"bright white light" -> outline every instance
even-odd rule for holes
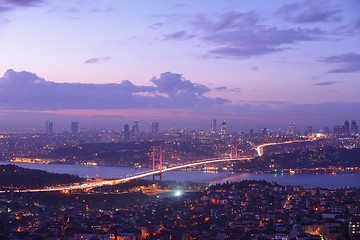
[[[181,195],[181,191],[176,191],[175,194],[175,196],[180,196]]]

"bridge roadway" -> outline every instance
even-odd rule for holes
[[[11,190],[14,192],[46,192],[59,191],[74,190],[89,189],[97,187],[108,186],[114,185],[126,182],[132,180],[146,177],[158,174],[162,172],[166,172],[205,164],[221,162],[232,161],[250,160],[253,158],[247,157],[241,157],[237,159],[236,158],[222,159],[205,159],[184,164],[182,164],[160,170],[137,173],[126,177],[113,180],[104,180],[84,183],[82,184],[76,183],[68,185],[56,186],[51,186],[42,188],[34,189],[27,189]],[[296,142],[305,142],[303,141],[294,140],[293,141],[266,143],[259,145],[255,148],[259,156],[263,156],[263,148],[267,146],[279,145],[284,144],[288,144]],[[1,194],[7,191],[0,191]]]
[[[314,135],[316,136],[305,137],[305,140],[292,140],[283,142],[279,142],[265,143],[257,146],[255,149],[257,152],[258,156],[262,156],[264,153],[263,151],[264,147],[278,145],[282,145],[294,143],[299,143],[304,142],[315,141],[323,138],[322,137],[321,135]]]
[[[250,157],[242,157],[237,159],[233,158],[229,159],[205,159],[200,161],[196,161],[184,164],[178,165],[160,170],[144,172],[138,173],[122,178],[111,180],[104,180],[84,183],[82,184],[76,183],[68,185],[57,186],[53,186],[35,189],[26,189],[12,190],[12,192],[44,192],[63,191],[74,190],[89,189],[97,187],[116,185],[122,183],[132,180],[146,177],[161,173],[180,169],[190,167],[206,164],[213,163],[231,161],[235,161],[250,160]],[[1,194],[7,191],[0,191]]]
[[[298,141],[291,141],[281,142],[277,143],[277,142],[270,143],[266,143],[259,145],[255,148],[257,152],[258,156],[262,156],[263,154],[263,149],[264,147],[278,145],[289,144],[297,142],[305,142],[301,140]]]

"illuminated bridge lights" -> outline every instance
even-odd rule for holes
[[[53,186],[42,188],[37,189],[33,189],[11,190],[17,192],[43,192],[60,191],[75,190],[88,189],[105,186],[115,185],[126,182],[132,180],[139,179],[159,174],[166,172],[200,165],[205,164],[222,162],[233,161],[248,161],[252,159],[252,157],[240,157],[236,156],[236,158],[230,158],[214,159],[214,158],[198,160],[199,161],[193,161],[189,163],[175,165],[171,167],[163,168],[160,165],[160,169],[155,170],[151,171],[134,174],[126,177],[113,180],[101,180],[101,181],[82,183],[84,184],[75,183],[71,185],[61,186]],[[272,143],[267,143],[260,145],[255,148],[257,151],[259,156],[263,156],[263,148],[267,146],[286,144],[297,142],[304,142],[302,141],[286,141],[288,142]],[[1,194],[8,191],[0,191]],[[162,155],[160,161],[162,162]],[[161,154],[161,148],[160,151]]]
[[[96,182],[89,182],[81,184],[75,183],[71,185],[61,186],[55,186],[57,187],[52,186],[44,188],[34,189],[30,189],[14,190],[14,192],[45,192],[60,191],[77,190],[88,189],[98,187],[115,185],[126,182],[132,180],[139,179],[158,174],[162,172],[166,172],[200,165],[205,164],[222,162],[233,161],[249,160],[252,158],[246,157],[235,159],[237,158],[230,159],[207,159],[184,164],[166,168],[166,169],[151,171],[145,172],[127,177],[113,180],[103,180]],[[1,194],[7,191],[0,191]]]

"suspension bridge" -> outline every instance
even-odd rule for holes
[[[230,153],[228,157],[218,158],[203,159],[186,163],[182,163],[164,168],[163,167],[163,150],[161,146],[153,146],[151,156],[152,154],[152,169],[148,171],[144,172],[137,173],[116,179],[108,180],[110,179],[105,179],[90,181],[83,183],[75,183],[66,185],[56,186],[51,186],[35,189],[20,189],[12,190],[12,192],[45,192],[64,191],[79,190],[96,188],[97,187],[110,186],[119,184],[133,180],[138,179],[144,178],[152,176],[155,178],[155,176],[160,176],[161,181],[161,174],[165,172],[177,170],[207,164],[234,161],[250,161],[253,157],[240,157],[238,153],[238,143],[232,143],[229,145],[230,149]],[[263,156],[263,147],[270,146],[280,144],[288,144],[295,141],[287,141],[289,142],[275,143],[266,143],[258,146],[254,148],[257,152],[259,156]],[[1,194],[8,191],[0,191]]]

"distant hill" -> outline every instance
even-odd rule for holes
[[[2,190],[6,189],[23,188],[28,188],[43,187],[48,185],[61,184],[71,183],[78,182],[82,182],[86,180],[78,176],[66,174],[60,174],[52,173],[40,170],[26,169],[15,165],[9,164],[7,165],[0,165],[0,189]]]

